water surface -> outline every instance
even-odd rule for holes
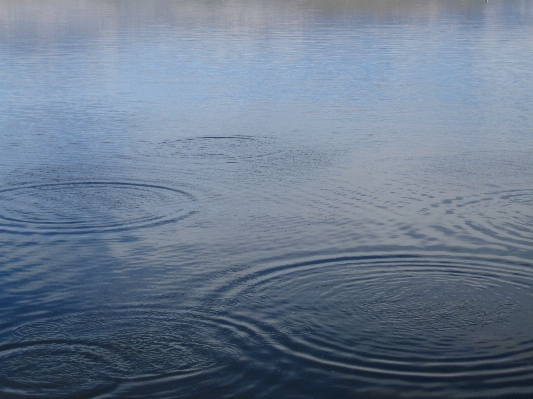
[[[8,398],[203,398],[207,397],[286,398],[527,398],[533,395],[533,128],[533,3],[527,0],[283,1],[0,1],[0,396]]]

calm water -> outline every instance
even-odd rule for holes
[[[530,398],[533,394],[533,4],[531,0],[361,0],[125,1],[0,0],[0,398]]]

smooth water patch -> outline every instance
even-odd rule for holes
[[[86,181],[76,182],[46,183],[12,187],[0,190],[0,199],[4,207],[0,213],[0,232],[23,234],[83,234],[124,231],[158,226],[179,221],[195,213],[193,206],[195,199],[194,195],[184,190],[163,186],[150,184],[110,181]]]

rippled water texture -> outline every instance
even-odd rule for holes
[[[0,0],[0,398],[17,398],[532,398],[533,392],[533,3],[529,0],[360,0],[126,1]]]

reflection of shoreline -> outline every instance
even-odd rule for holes
[[[483,18],[485,11],[489,5],[482,1],[438,0],[312,0],[303,2],[295,0],[278,0],[270,1],[262,0],[211,2],[196,0],[175,1],[165,0],[150,2],[135,0],[113,2],[84,0],[77,2],[62,1],[6,0],[0,2],[0,41],[8,40],[9,36],[15,34],[34,36],[50,35],[57,38],[75,34],[87,36],[108,36],[111,31],[152,24],[187,29],[212,29],[229,31],[238,34],[252,34],[273,29],[279,30],[294,29],[305,26],[306,21],[320,19],[325,21],[349,18],[361,18],[363,23],[406,22],[412,20],[430,22],[436,19],[457,16],[475,19]],[[497,7],[506,7],[525,14],[525,18],[531,18],[531,11],[527,5],[527,0],[516,0],[498,3]],[[491,3],[490,7],[495,7],[495,3]]]

